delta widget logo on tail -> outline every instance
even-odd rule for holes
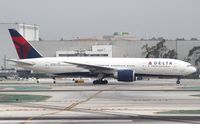
[[[13,41],[15,47],[18,55],[20,59],[36,58],[38,58],[42,57],[30,44],[25,40],[27,39],[24,39],[22,35],[21,35],[14,29],[9,29],[9,31]]]

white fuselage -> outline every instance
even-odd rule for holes
[[[33,65],[17,65],[24,68],[33,70],[39,72],[47,73],[52,74],[66,73],[79,72],[90,72],[90,70],[79,66],[67,63],[66,62],[85,64],[93,65],[101,67],[106,67],[118,69],[130,69],[134,70],[136,74],[151,75],[167,75],[182,76],[190,74],[196,71],[195,67],[191,66],[191,64],[183,61],[172,59],[151,58],[103,58],[83,57],[44,57],[46,58],[25,59],[20,60],[18,61],[33,63]]]

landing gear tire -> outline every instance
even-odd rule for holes
[[[56,81],[54,79],[53,83],[56,84]]]
[[[176,82],[176,84],[180,84],[180,78],[179,76]]]
[[[36,81],[38,85],[39,83],[39,78],[36,78]]]
[[[56,84],[56,80],[54,76],[53,79],[53,83]]]
[[[108,84],[108,81],[106,80],[95,80],[94,79],[93,84],[97,85],[95,84],[100,84],[98,85],[103,84]]]
[[[180,80],[178,80],[177,79],[176,84],[180,84]]]

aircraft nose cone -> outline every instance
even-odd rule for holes
[[[198,71],[197,70],[196,66],[195,68],[194,66],[194,72]]]
[[[198,70],[197,69],[196,67],[192,67],[191,71],[192,69],[192,73],[194,73]]]

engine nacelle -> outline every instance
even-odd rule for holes
[[[135,76],[135,71],[133,70],[118,70],[114,75],[114,76],[118,81],[131,82],[134,80]]]

